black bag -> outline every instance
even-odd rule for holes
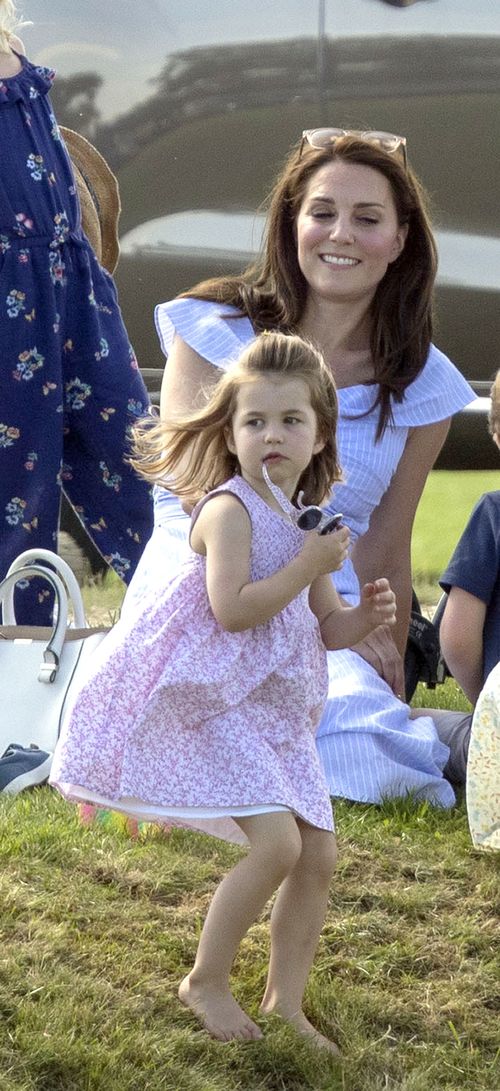
[[[450,674],[441,653],[439,639],[439,622],[442,611],[440,602],[433,619],[429,620],[422,614],[417,596],[413,591],[412,598],[412,607],[407,644],[404,663],[405,677],[406,700],[410,701],[415,691],[418,682],[422,681],[432,690]]]

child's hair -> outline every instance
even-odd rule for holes
[[[224,373],[210,393],[206,404],[188,417],[158,423],[151,419],[139,422],[132,432],[134,458],[129,459],[136,471],[150,482],[163,484],[181,498],[196,501],[238,472],[237,458],[227,447],[226,436],[236,409],[238,392],[242,385],[265,377],[303,380],[309,388],[311,405],[317,417],[318,436],[325,443],[303,473],[297,487],[297,494],[303,490],[305,503],[319,503],[324,501],[333,483],[342,477],[337,457],[336,432],[338,413],[337,397],[333,378],[320,352],[310,343],[298,336],[264,331],[243,353],[239,360]]]
[[[13,0],[0,0],[0,52],[4,52],[8,53],[10,50],[10,40],[16,29],[22,26],[30,25],[21,19]]]
[[[490,393],[491,403],[488,419],[489,431],[491,435],[500,437],[500,370],[499,370],[492,385]]]

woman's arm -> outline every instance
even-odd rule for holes
[[[210,390],[220,376],[221,371],[201,356],[176,334],[167,359],[161,386],[160,405],[160,414],[163,420],[168,417],[188,414],[203,404]]]
[[[235,496],[222,494],[210,499],[201,510],[191,535],[191,544],[196,551],[207,555],[206,572],[207,590],[213,613],[221,626],[229,632],[242,631],[264,623],[277,614],[319,575],[338,569],[348,555],[349,531],[344,527],[329,535],[319,535],[314,531],[304,535],[304,543],[300,552],[286,565],[267,578],[251,582],[250,573],[251,525],[247,511]]]
[[[398,605],[397,625],[389,635],[386,629],[370,634],[368,641],[359,644],[355,650],[374,666],[399,696],[404,694],[403,658],[406,646],[411,605],[412,586],[411,581],[411,535],[415,513],[426,480],[447,435],[450,419],[411,429],[396,471],[389,486],[371,517],[368,530],[353,546],[352,559],[360,583],[370,582],[382,572],[388,578],[395,593]]]
[[[449,592],[439,630],[440,644],[446,664],[471,703],[475,704],[483,685],[483,632],[487,605],[475,596],[457,586],[452,586]]]
[[[221,375],[221,371],[192,349],[180,336],[176,334],[166,363],[162,381],[160,399],[160,416],[163,421],[179,416],[188,415],[195,409],[203,404],[210,390]],[[185,513],[190,514],[194,505],[186,500],[181,504]]]

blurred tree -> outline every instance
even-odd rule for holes
[[[96,73],[90,72],[81,72],[69,77],[58,77],[54,84],[51,95],[56,115],[60,123],[79,132],[92,142],[94,138],[100,115],[96,103],[96,96],[102,85],[104,79]]]

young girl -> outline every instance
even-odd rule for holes
[[[206,406],[184,420],[137,431],[137,467],[150,480],[162,476],[187,505],[197,501],[191,521],[190,553],[179,575],[155,589],[136,611],[126,612],[97,651],[91,676],[79,694],[56,750],[50,782],[69,798],[114,808],[136,817],[188,825],[249,846],[249,852],[223,880],[213,900],[202,933],[194,967],[181,983],[179,998],[195,1012],[212,1035],[222,1040],[259,1038],[262,1031],[241,1009],[229,990],[229,975],[238,945],[274,891],[280,887],[271,918],[271,959],[262,1012],[276,1012],[322,1045],[336,1048],[315,1031],[302,1012],[302,997],[324,917],[335,856],[331,803],[315,749],[315,731],[327,692],[326,650],[355,642],[377,625],[395,623],[395,596],[384,578],[364,586],[359,607],[342,607],[329,576],[346,558],[350,536],[345,526],[327,535],[297,527],[297,497],[317,505],[339,477],[335,436],[337,401],[333,380],[318,351],[298,337],[263,333],[221,378]]]
[[[128,583],[153,525],[149,486],[137,477],[124,459],[130,427],[146,410],[148,398],[122,319],[112,278],[99,264],[81,227],[81,211],[72,166],[48,97],[55,72],[33,64],[25,57],[23,43],[13,33],[19,23],[12,0],[0,0],[0,276],[0,579],[15,557],[29,547],[55,548],[62,487],[105,559]],[[39,581],[27,581],[27,588],[16,591],[16,617],[19,622],[49,623],[51,611]]]

